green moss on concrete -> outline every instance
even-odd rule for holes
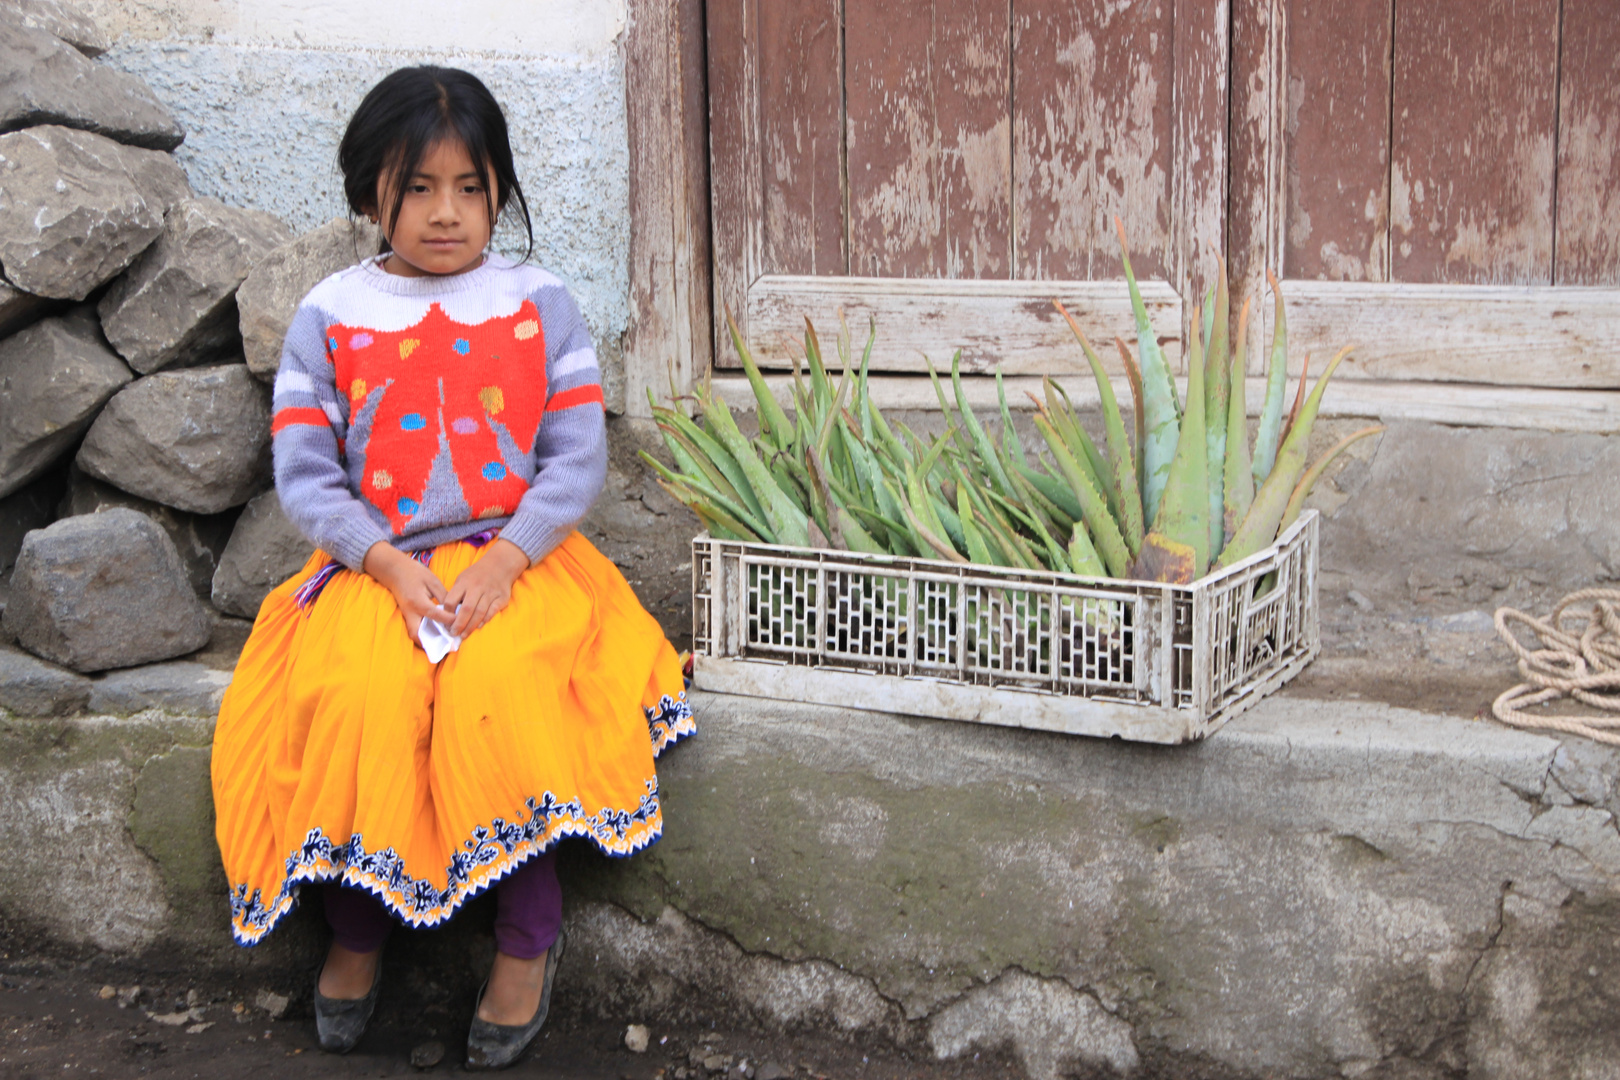
[[[137,776],[129,829],[136,844],[157,863],[169,904],[176,914],[175,930],[183,937],[200,931],[216,937],[219,929],[208,924],[221,922],[228,907],[228,889],[214,832],[214,816],[209,767],[211,751],[210,747],[180,746],[149,758]]]
[[[906,1001],[913,1015],[1013,966],[1048,977],[1071,973],[1081,958],[1075,953],[1077,922],[1093,904],[1074,904],[1061,882],[1085,878],[1100,833],[1145,854],[1178,835],[1174,822],[1122,820],[1098,802],[1077,800],[1027,785],[980,783],[948,788],[902,787],[870,774],[827,772],[791,759],[722,758],[701,764],[673,760],[660,779],[666,819],[665,838],[629,861],[577,860],[569,884],[581,898],[610,900],[651,921],[668,904],[735,939],[743,949],[793,960],[821,958],[873,976],[883,994]],[[1052,849],[1053,836],[1073,839]]]

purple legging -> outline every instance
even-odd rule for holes
[[[497,950],[516,959],[534,959],[548,950],[557,937],[561,925],[562,905],[553,849],[531,860],[497,884],[497,913],[494,928]],[[396,921],[379,900],[364,890],[328,883],[323,888],[324,910],[337,944],[358,953],[369,953],[381,948]]]

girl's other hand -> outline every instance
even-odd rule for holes
[[[448,623],[451,614],[443,608],[449,590],[427,566],[384,542],[378,542],[368,549],[361,569],[391,592],[406,623],[412,641],[419,644],[418,630],[422,617],[433,617],[439,621]]]
[[[509,541],[498,538],[488,545],[478,559],[455,579],[442,606],[457,613],[450,629],[452,634],[463,637],[478,629],[510,602],[512,585],[530,564],[528,557],[521,548]]]

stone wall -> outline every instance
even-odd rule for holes
[[[214,637],[221,614],[250,617],[271,580],[309,556],[308,543],[289,543],[270,488],[268,370],[247,365],[237,292],[248,275],[271,276],[303,250],[288,225],[273,215],[196,194],[173,152],[186,138],[186,128],[144,82],[106,62],[107,40],[76,8],[45,0],[0,6],[0,64],[10,75],[0,97],[0,414],[0,575],[8,571],[0,629],[34,656],[0,653],[0,703],[15,711],[62,712],[84,705],[85,674],[169,659],[201,649]],[[261,289],[251,340],[264,338],[267,306],[286,324],[286,296]],[[364,237],[348,236],[350,243],[318,269],[327,273],[353,260]]]

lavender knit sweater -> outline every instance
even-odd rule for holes
[[[373,543],[386,542],[404,551],[421,550],[495,527],[537,563],[562,541],[582,518],[603,487],[606,469],[605,417],[596,355],[579,311],[559,279],[542,270],[491,256],[476,270],[448,278],[391,276],[372,259],[327,278],[304,298],[288,331],[274,391],[273,448],[277,491],[287,515],[315,545],[356,571]]]

